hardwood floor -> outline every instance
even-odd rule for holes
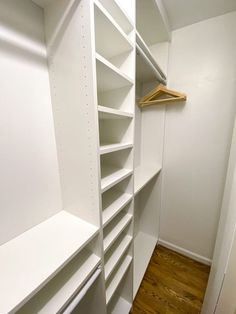
[[[174,252],[161,246],[157,246],[154,252],[147,270],[141,285],[134,301],[132,314],[193,314],[200,313],[209,274],[210,267],[197,262],[180,254]]]

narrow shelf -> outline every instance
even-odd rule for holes
[[[134,83],[132,79],[122,72],[107,60],[97,53],[96,53],[97,75],[97,79],[98,91],[101,92],[117,89],[127,86],[132,86]]]
[[[118,243],[114,243],[114,247],[116,244],[116,246],[112,252],[107,252],[108,258],[106,255],[105,258],[106,262],[105,263],[105,280],[107,281],[110,276],[115,268],[122,258],[128,249],[132,241],[132,237],[129,235],[125,235],[120,239]]]
[[[106,253],[111,246],[122,232],[128,225],[131,221],[133,216],[127,213],[120,213],[120,214],[116,216],[104,230],[104,238],[103,243],[104,249],[104,253]]]
[[[127,15],[121,8],[119,4],[118,4],[116,0],[99,0],[106,9],[111,14],[115,21],[116,21],[126,34],[129,34],[134,28],[130,19]]]
[[[94,2],[95,8],[95,31],[96,47],[96,51],[103,56],[108,59],[112,58],[116,56],[132,50],[134,47],[128,36],[125,33],[119,25],[110,14],[103,6],[102,4],[95,0]],[[112,44],[107,44],[107,38],[112,39]]]
[[[111,193],[104,195],[103,202],[103,214],[102,212],[103,227],[105,227],[111,220],[112,219],[132,200],[132,195],[127,193],[123,193],[119,191],[112,191]]]
[[[131,143],[119,143],[117,144],[108,144],[104,145],[106,144],[100,146],[100,153],[101,155],[117,151],[125,149],[128,149],[133,147],[133,144]]]
[[[104,119],[116,119],[129,118],[133,118],[134,116],[134,114],[127,112],[111,108],[103,106],[98,106],[99,116],[99,118]]]
[[[41,290],[21,309],[20,308],[19,314],[44,313],[59,313],[73,298],[78,292],[93,273],[100,263],[100,258],[94,254],[84,249],[84,251],[80,253],[64,268]]]
[[[126,256],[126,257],[119,267],[119,268],[114,276],[110,282],[106,290],[106,303],[108,304],[122,280],[126,273],[132,261],[132,257],[130,256]]]
[[[6,313],[17,310],[25,301],[31,297],[61,270],[78,252],[84,248],[98,232],[98,228],[67,212],[62,211],[54,216],[31,229],[14,239],[1,246],[0,251],[0,259],[1,263],[0,276],[0,288],[1,294],[0,313]]]
[[[150,260],[153,252],[157,243],[157,239],[145,233],[141,232],[140,231],[134,239],[134,281],[133,288],[134,290],[133,297],[135,297],[140,285]]]
[[[138,167],[134,170],[134,194],[136,195],[149,181],[161,171],[161,166],[156,164],[149,164],[145,165],[142,165]]]
[[[101,189],[102,193],[106,191],[110,188],[129,176],[133,173],[132,169],[128,169],[124,168],[119,169],[107,166],[102,168],[101,187]]]
[[[131,310],[132,306],[132,304],[130,303],[122,297],[119,297],[119,298],[116,302],[112,309],[112,314],[129,314]]]

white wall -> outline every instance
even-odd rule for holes
[[[201,260],[207,262],[212,258],[223,192],[235,111],[236,57],[235,59],[236,45],[235,29],[236,25],[236,11],[229,14],[211,19],[177,30],[173,32],[170,52],[168,85],[172,88],[187,93],[188,99],[187,104],[171,104],[167,106],[163,180],[161,223],[160,238],[167,244],[175,245],[180,251],[185,250]]]
[[[61,210],[60,188],[52,112],[50,94],[43,26],[43,11],[29,0],[12,0],[10,1],[0,1],[0,84],[1,88],[0,99],[0,151],[0,245]]]

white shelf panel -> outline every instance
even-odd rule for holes
[[[105,263],[105,280],[107,281],[114,269],[120,261],[124,255],[127,251],[132,241],[132,237],[129,235],[125,235],[118,244],[114,250],[110,255]],[[109,254],[110,252],[106,253]]]
[[[77,257],[75,257],[73,261],[56,276],[38,293],[34,297],[34,298],[23,307],[19,312],[19,314],[25,314],[38,313],[42,314],[55,313],[59,313],[73,298],[78,292],[93,273],[100,263],[100,258],[94,254],[88,251],[83,251],[83,255],[79,253]]]
[[[132,118],[135,116],[131,113],[127,112],[111,108],[103,106],[98,106],[99,116],[100,119],[117,119],[128,118]]]
[[[128,302],[128,301],[121,297],[120,297],[112,309],[112,314],[129,314],[131,310],[132,306],[132,304]]]
[[[106,191],[110,188],[129,176],[133,173],[132,169],[127,169],[125,168],[119,169],[107,166],[102,168],[101,188],[102,193]]]
[[[97,51],[106,58],[109,59],[122,54],[126,52],[131,51],[134,47],[128,36],[125,33],[119,25],[109,13],[98,1],[94,1],[95,7],[95,27],[96,51]],[[112,44],[108,44],[107,39],[112,39]]]
[[[166,80],[166,76],[158,63],[154,57],[148,46],[147,46],[145,42],[141,36],[138,32],[137,30],[136,32],[136,38],[137,42],[140,47],[144,52],[149,59],[150,61],[153,65],[159,72],[163,79]]]
[[[118,191],[108,191],[111,193],[105,195],[103,199],[103,214],[102,212],[103,227],[104,227],[124,208],[132,199],[132,195],[127,193],[123,193]]]
[[[119,268],[109,284],[106,290],[106,303],[108,304],[122,280],[126,273],[132,261],[132,257],[131,256],[127,256],[121,264]]]
[[[104,231],[104,238],[103,243],[104,249],[104,253],[106,253],[111,246],[122,232],[130,223],[132,219],[132,215],[131,215],[127,213],[120,213],[119,215],[115,217],[113,221],[111,221]]]
[[[0,251],[0,259],[1,263],[0,274],[0,292],[1,296],[0,307],[0,313],[7,313],[16,309],[26,300],[37,292],[44,285],[90,241],[98,232],[98,228],[62,210],[61,212],[42,223],[27,231],[16,238],[1,246]]]
[[[130,19],[127,15],[120,7],[116,0],[99,0],[106,9],[111,14],[115,21],[116,21],[126,34],[129,34],[134,28]]]
[[[132,86],[134,83],[132,79],[122,72],[111,63],[107,60],[97,53],[96,52],[96,57],[97,77],[97,81],[98,91],[101,92],[105,92],[111,90],[118,89],[127,86]]]
[[[161,171],[161,166],[156,164],[149,164],[145,165],[142,165],[134,169],[134,194],[137,194],[149,181]]]
[[[133,147],[133,144],[131,143],[119,143],[117,144],[108,144],[104,145],[106,144],[100,146],[100,153],[101,155],[117,151],[125,149],[128,149]]]
[[[141,232],[140,231],[134,239],[134,282],[133,286],[134,292],[133,296],[134,298],[136,294],[142,281],[144,275],[154,250],[157,243],[157,239],[145,233]]]

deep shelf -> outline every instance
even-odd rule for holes
[[[145,165],[142,165],[134,169],[134,194],[137,194],[149,181],[161,171],[161,166],[157,164],[149,164]]]
[[[101,188],[101,191],[104,192],[106,191],[113,186],[129,176],[133,173],[133,170],[131,169],[121,168],[121,169],[109,166],[102,168]]]
[[[85,247],[98,232],[98,228],[67,212],[62,211],[54,216],[22,234],[14,239],[1,246],[0,251],[0,259],[1,263],[0,276],[0,288],[1,294],[0,313],[7,313],[18,309],[25,301],[31,297],[51,279],[81,250]]]

